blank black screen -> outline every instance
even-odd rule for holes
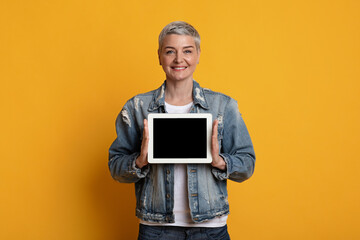
[[[195,119],[189,118],[161,118],[153,120],[153,150],[154,158],[207,158],[206,151],[207,142],[206,135],[206,119],[196,118]]]

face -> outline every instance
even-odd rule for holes
[[[199,61],[200,54],[201,53],[197,51],[194,39],[192,36],[171,34],[164,37],[162,49],[159,50],[159,60],[166,75],[167,80],[172,81],[193,81],[193,74]]]

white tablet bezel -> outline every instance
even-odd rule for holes
[[[212,123],[212,115],[209,113],[189,113],[183,114],[157,113],[153,113],[148,115],[149,140],[148,149],[148,162],[151,163],[161,164],[184,163],[212,163],[211,148]],[[202,118],[206,119],[206,130],[207,137],[206,135],[207,143],[206,158],[154,158],[153,153],[153,120],[159,118],[166,118],[170,119],[175,118],[188,118],[192,119],[197,118]]]

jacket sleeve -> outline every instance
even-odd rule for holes
[[[225,161],[227,166],[225,172],[216,168],[211,169],[216,179],[222,180],[229,179],[238,182],[244,181],[251,177],[254,171],[255,161],[255,155],[253,145],[248,132],[247,128],[238,109],[237,101],[230,99],[225,109],[222,121],[223,121],[223,132],[220,150],[220,155]]]
[[[140,169],[136,167],[135,162],[140,153],[141,145],[142,132],[143,126],[138,126],[131,111],[133,102],[129,101],[127,103],[119,114],[116,120],[116,127],[117,137],[114,141],[110,147],[109,152],[109,160],[108,164],[111,175],[114,179],[120,182],[127,183],[131,183],[136,182],[142,178],[146,176],[149,171],[148,165]]]

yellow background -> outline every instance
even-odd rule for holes
[[[255,173],[251,179],[241,184],[229,182],[230,214],[228,221],[229,230],[233,239],[360,239],[359,219],[360,213],[360,159],[359,155],[360,117],[360,0],[249,1],[176,1],[72,0],[56,1],[34,0],[2,0],[0,4],[0,104],[1,108],[0,239],[32,239],[36,240],[79,239],[135,239],[138,231],[137,219],[134,215],[135,201],[133,184],[119,184],[110,177],[107,165],[108,148],[115,137],[114,121],[125,101],[136,94],[157,88],[165,78],[157,59],[157,37],[162,28],[171,21],[180,20],[188,21],[198,29],[202,37],[200,62],[194,78],[203,86],[229,95],[237,100],[253,141],[257,157]]]

